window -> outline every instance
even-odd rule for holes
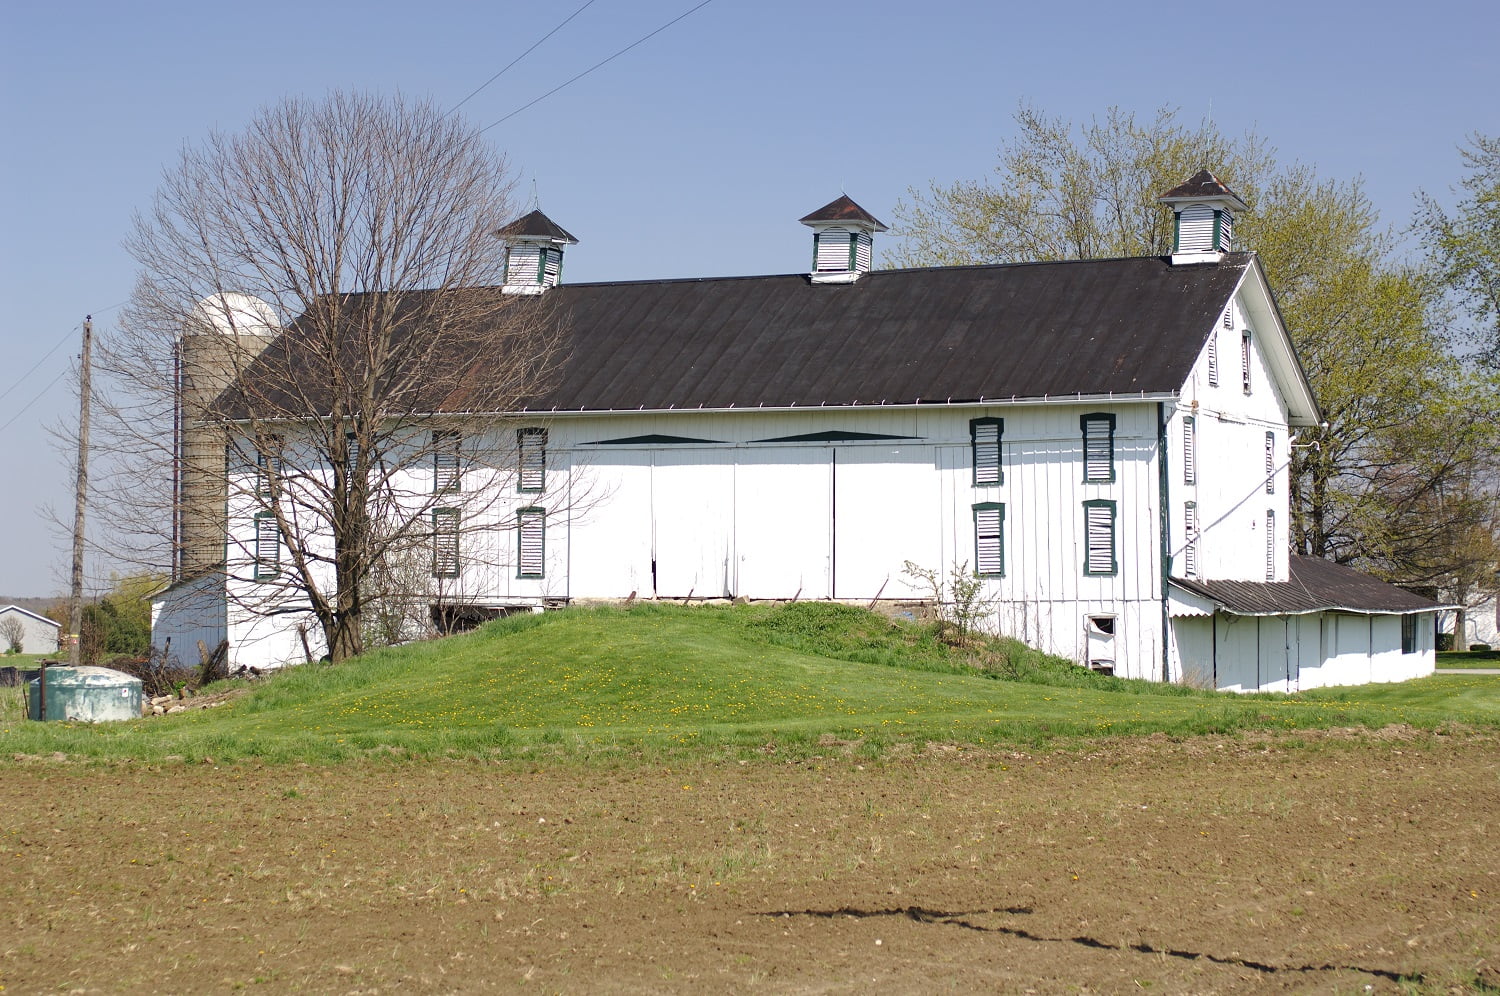
[[[279,568],[281,537],[278,523],[274,512],[262,512],[255,515],[254,562],[254,579],[258,581],[275,579],[279,574]]]
[[[1214,329],[1210,336],[1208,344],[1207,363],[1208,369],[1208,380],[1210,386],[1218,386],[1219,380],[1218,351],[1217,347],[1218,341],[1218,330]]]
[[[1404,614],[1401,618],[1401,653],[1406,654],[1412,654],[1417,652],[1417,624],[1418,616],[1414,614]]]
[[[1248,328],[1241,333],[1242,384],[1243,392],[1247,395],[1251,393],[1251,360],[1252,350],[1251,345],[1252,333]]]
[[[1086,545],[1084,571],[1085,575],[1114,575],[1118,567],[1115,555],[1115,532],[1116,502],[1107,500],[1091,500],[1083,502]]]
[[[450,508],[439,508],[432,511],[432,576],[438,578],[457,578],[459,574],[459,543],[460,515],[459,510]]]
[[[1001,444],[1003,433],[1003,418],[981,418],[970,421],[973,479],[974,486],[997,485],[1003,483],[1003,470],[1001,462]]]
[[[856,234],[842,229],[829,229],[815,234],[815,249],[814,272],[831,272],[852,271],[856,269],[858,243]]]
[[[1266,570],[1265,575],[1266,581],[1276,581],[1276,527],[1275,510],[1267,509],[1266,514],[1266,548],[1265,552],[1266,560]]]
[[[1196,502],[1186,502],[1184,524],[1184,539],[1183,576],[1193,578],[1198,576],[1198,522]]]
[[[256,445],[257,493],[262,496],[270,496],[280,491],[283,468],[281,453],[282,438],[272,435],[258,441]]]
[[[1188,485],[1196,485],[1196,421],[1194,416],[1186,416],[1183,420],[1183,451],[1184,483]]]
[[[530,427],[517,430],[517,437],[519,470],[518,491],[536,493],[545,490],[545,466],[547,437],[547,430],[543,428]]]
[[[1265,472],[1266,476],[1265,489],[1267,494],[1275,494],[1275,435],[1273,431],[1266,431],[1265,436]]]
[[[1116,421],[1114,414],[1098,413],[1081,416],[1084,454],[1084,482],[1095,483],[1109,483],[1115,481],[1113,461],[1113,440]]]
[[[522,508],[517,511],[518,543],[518,578],[540,578],[544,577],[545,531],[546,510],[539,508]]]
[[[434,481],[434,493],[441,493],[459,490],[460,478],[459,453],[460,436],[457,432],[447,431],[433,431],[432,438]]]
[[[1004,577],[1004,544],[1003,539],[1004,505],[999,503],[982,503],[973,506],[975,533],[975,574],[984,577]]]
[[[347,479],[352,483],[358,471],[359,459],[359,443],[357,434],[351,430],[345,434],[346,453],[345,470]]]

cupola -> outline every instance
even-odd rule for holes
[[[495,234],[506,243],[506,263],[502,292],[506,294],[539,294],[560,282],[563,246],[579,242],[576,238],[537,209],[499,229]]]
[[[845,194],[799,221],[814,229],[813,267],[809,279],[814,283],[851,283],[872,267],[872,237],[874,233],[887,231],[887,227]]]
[[[1159,196],[1157,201],[1171,206],[1174,212],[1174,240],[1171,261],[1174,265],[1197,263],[1218,263],[1232,248],[1234,211],[1247,210],[1247,205],[1208,170],[1204,168],[1186,182]]]

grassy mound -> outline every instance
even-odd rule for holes
[[[811,751],[833,739],[872,753],[932,741],[988,744],[1162,732],[1175,736],[1259,728],[1289,729],[1341,725],[1500,723],[1493,678],[1440,677],[1398,685],[1279,696],[1235,696],[1108,678],[1004,639],[949,647],[930,630],[843,605],[801,603],[778,606],[692,608],[644,603],[628,609],[573,610],[497,621],[465,636],[379,651],[335,667],[310,665],[288,669],[221,707],[131,723],[96,726],[26,723],[8,696],[0,714],[0,750],[7,755],[64,754],[97,758],[331,760],[368,756],[436,756],[615,755],[681,751]]]

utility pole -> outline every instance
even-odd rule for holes
[[[69,654],[69,666],[77,667],[81,661],[81,633],[83,602],[83,573],[85,517],[89,439],[90,373],[92,328],[91,315],[84,320],[80,372],[80,410],[72,558],[69,625],[73,638]]]

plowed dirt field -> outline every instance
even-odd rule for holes
[[[154,768],[21,757],[4,765],[0,807],[0,980],[6,992],[477,992],[902,992],[1177,993],[1469,991],[1500,985],[1500,739],[1488,734],[1428,735],[1394,729],[1275,738],[1131,739],[1036,753],[934,747],[917,756],[870,759],[837,744],[816,758],[689,763],[374,762],[316,767],[185,763]]]

